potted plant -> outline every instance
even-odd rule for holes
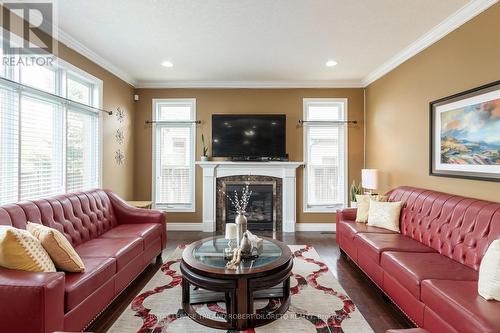
[[[208,147],[205,142],[204,136],[202,133],[201,137],[203,148],[203,153],[201,157],[201,161],[208,161],[209,159],[208,154],[207,156],[208,151]]]
[[[362,192],[361,185],[356,185],[356,183],[354,179],[353,181],[350,188],[350,207],[353,208],[357,208],[357,204],[356,195],[358,195],[362,194]]]

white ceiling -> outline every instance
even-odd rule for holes
[[[88,56],[135,86],[218,86],[230,85],[337,86],[362,86],[427,46],[497,1],[492,0],[232,0],[57,0],[59,39]],[[339,64],[331,69],[324,66],[328,59],[335,59]],[[170,60],[175,66],[167,69],[160,65],[163,60]]]

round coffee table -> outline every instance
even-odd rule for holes
[[[290,303],[290,279],[293,262],[292,252],[286,244],[273,239],[263,237],[263,250],[257,259],[241,261],[238,270],[227,270],[225,266],[227,262],[224,258],[223,250],[227,245],[227,240],[221,237],[210,237],[191,244],[184,250],[180,267],[183,276],[182,285],[182,308],[192,319],[201,324],[213,328],[233,330],[244,330],[264,325],[277,319],[288,310]],[[202,303],[217,302],[218,300],[226,303],[226,321],[214,320],[198,313],[193,305]],[[280,306],[272,313],[258,314],[254,312],[254,299],[269,299],[271,298],[280,298]]]

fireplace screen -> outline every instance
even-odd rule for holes
[[[256,182],[250,181],[249,186],[252,193],[246,211],[246,215],[248,222],[248,230],[274,230],[276,218],[276,182],[262,182],[260,181]],[[222,220],[226,223],[234,223],[237,213],[235,208],[231,203],[229,199],[225,198],[223,199]],[[234,191],[236,191],[240,194],[245,185],[245,182],[237,181],[228,181],[223,183],[222,190],[229,195],[233,195]]]

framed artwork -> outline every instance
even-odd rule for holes
[[[492,83],[429,103],[430,105],[430,175],[437,176],[462,178],[493,181],[500,181],[500,80]]]

